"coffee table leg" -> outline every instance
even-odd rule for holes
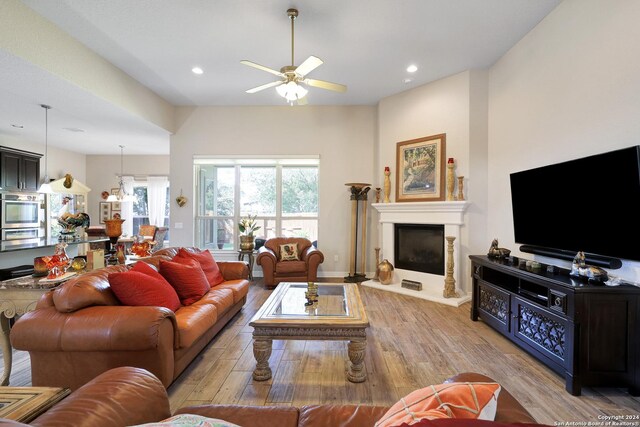
[[[10,334],[10,323],[9,319],[5,315],[3,311],[0,315],[0,326],[1,330],[0,345],[2,348],[4,365],[4,369],[3,374],[0,380],[0,386],[8,386],[11,372],[12,364],[12,349],[9,338]]]
[[[359,341],[350,341],[348,344],[348,354],[350,361],[347,373],[347,379],[351,382],[357,383],[366,381],[366,372],[364,369],[364,360],[366,345],[366,339]]]
[[[268,339],[254,339],[253,347],[253,351],[256,362],[256,367],[253,373],[253,379],[257,381],[264,381],[270,379],[272,376],[272,372],[268,362],[272,352],[272,340]]]

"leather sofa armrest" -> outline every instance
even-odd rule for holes
[[[11,342],[15,349],[31,351],[129,351],[155,349],[159,344],[161,325],[165,322],[171,322],[174,333],[172,347],[178,346],[178,334],[175,316],[171,310],[159,307],[141,306],[94,306],[69,313],[60,313],[54,307],[50,307],[29,312],[18,319],[11,330]]]
[[[71,424],[77,427],[112,427],[157,422],[170,417],[170,405],[166,390],[162,383],[152,374],[148,371],[143,369],[130,367],[122,367],[112,369],[101,374],[71,394],[32,422],[32,426],[65,427]]]
[[[274,277],[277,261],[278,261],[275,252],[263,245],[258,251],[258,255],[256,259],[257,264],[261,266],[263,271],[263,278],[265,286],[270,287],[274,286],[275,282]]]
[[[278,262],[276,254],[270,249],[263,245],[258,251],[258,255],[256,260],[258,264],[264,266],[264,263],[270,263],[274,265]]]
[[[217,263],[222,275],[226,281],[231,280],[238,280],[243,279],[247,280],[249,276],[249,272],[247,263],[239,261],[219,261]]]
[[[498,399],[495,421],[505,423],[538,423],[531,414],[501,385],[501,390]],[[487,376],[477,373],[466,372],[454,376],[444,381],[445,383],[458,382],[498,382]]]
[[[313,262],[317,265],[321,264],[324,260],[324,256],[322,252],[313,246],[312,246],[302,253],[301,260],[305,261],[308,265]]]

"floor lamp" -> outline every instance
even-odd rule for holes
[[[351,214],[351,247],[349,276],[345,277],[345,281],[350,282],[360,282],[367,280],[366,275],[366,240],[367,218],[367,193],[369,192],[371,184],[363,183],[348,183],[344,185],[350,186]],[[360,220],[360,211],[362,212],[361,219],[361,234],[360,238],[361,248],[360,255],[361,269],[361,273],[356,273],[356,263],[358,256],[358,227]],[[358,207],[362,203],[362,210]]]

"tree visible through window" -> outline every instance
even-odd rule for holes
[[[232,250],[237,249],[238,232],[237,225],[240,218],[249,215],[256,215],[261,228],[256,238],[269,238],[278,236],[297,237],[305,237],[312,241],[317,240],[318,230],[318,159],[260,159],[253,161],[242,159],[197,159],[195,167],[197,193],[196,200],[197,211],[195,236],[197,245],[202,248]]]

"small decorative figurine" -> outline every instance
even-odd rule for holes
[[[71,261],[67,254],[65,249],[68,245],[65,243],[58,243],[55,247],[54,254],[50,256],[46,256],[42,257],[46,265],[49,272],[47,279],[54,279],[61,276],[65,274],[68,267]]]
[[[577,277],[582,277],[587,278],[589,282],[603,283],[608,280],[608,273],[604,269],[594,266],[586,265],[585,260],[585,256],[583,251],[579,251],[574,258],[570,272],[570,276]]]
[[[318,285],[313,282],[308,282],[307,286],[307,290],[305,293],[305,299],[306,297],[307,301],[304,306],[310,306],[317,302],[318,302]]]
[[[375,190],[375,203],[380,203],[381,189],[380,187],[376,187]]]
[[[498,239],[493,239],[489,250],[487,256],[490,258],[507,258],[510,254],[510,250],[506,248],[500,248],[498,245]]]

